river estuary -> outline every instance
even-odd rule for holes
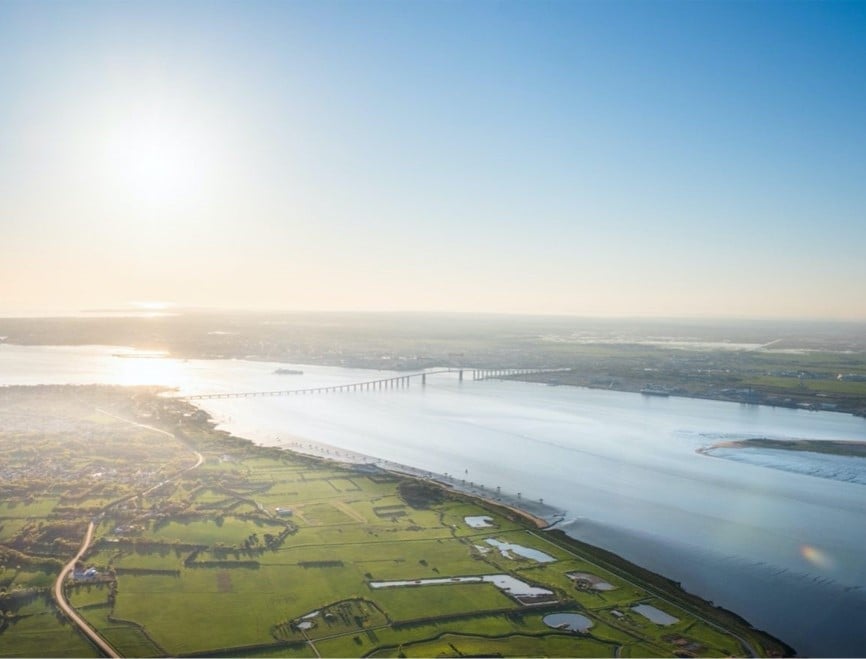
[[[823,656],[864,656],[866,643],[866,459],[832,458],[775,451],[720,451],[711,456],[696,451],[721,441],[759,437],[866,441],[866,420],[854,416],[710,401],[493,380],[459,382],[455,374],[428,376],[426,387],[299,396],[198,401],[225,429],[263,444],[293,446],[316,443],[463,480],[554,506],[566,514],[559,527],[579,539],[602,546],[682,583],[685,588],[734,611],[795,647],[800,654]],[[278,364],[237,360],[184,360],[118,357],[129,349],[98,347],[26,347],[1,344],[0,349],[0,384],[166,384],[186,394],[305,388],[388,377],[390,372],[290,364],[304,375],[275,375]]]

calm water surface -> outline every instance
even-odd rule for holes
[[[721,440],[754,437],[866,440],[866,420],[850,416],[680,398],[646,397],[636,394],[501,381],[459,382],[454,375],[429,376],[427,388],[292,397],[201,401],[201,405],[227,429],[265,444],[288,445],[301,438],[471,481],[557,506],[568,513],[562,528],[575,537],[603,546],[683,583],[686,588],[736,612],[793,645],[803,655],[866,656],[866,487],[855,475],[866,470],[859,459],[851,459],[838,469],[815,468],[821,475],[846,474],[846,480],[816,477],[803,464],[803,455],[761,455],[755,464],[699,454],[695,450]],[[183,394],[284,389],[361,381],[384,376],[388,373],[304,365],[302,376],[272,374],[277,364],[231,360],[130,359],[111,356],[123,349],[98,347],[25,347],[0,345],[0,384],[79,383],[160,383],[178,386]]]

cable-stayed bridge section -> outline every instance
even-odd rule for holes
[[[187,400],[223,399],[325,394],[333,393],[399,389],[407,388],[415,384],[426,385],[427,377],[445,373],[457,373],[459,381],[467,379],[474,381],[505,378],[514,376],[565,371],[571,370],[567,368],[504,368],[492,369],[470,368],[444,368],[384,378],[352,383],[329,385],[309,388],[268,391],[211,393],[183,396]]]

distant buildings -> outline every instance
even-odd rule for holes
[[[84,568],[80,565],[76,565],[72,573],[72,578],[77,581],[92,580],[99,576],[98,572],[95,567]]]
[[[837,380],[843,381],[860,382],[866,382],[866,375],[860,374],[847,374],[837,374]]]

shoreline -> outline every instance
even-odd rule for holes
[[[408,375],[438,368],[458,368],[447,364],[427,365],[422,368],[393,368],[400,363],[372,365],[365,361],[357,363],[334,363],[326,359],[281,359],[253,354],[238,354],[230,353],[210,354],[186,353],[182,351],[174,353],[169,349],[160,355],[161,358],[178,361],[200,360],[205,361],[246,361],[260,363],[271,363],[281,366],[285,365],[353,369],[373,372],[385,370],[404,375]],[[804,404],[802,400],[793,400],[786,402],[784,398],[774,398],[770,401],[733,395],[718,395],[670,390],[665,397],[733,403],[743,405],[796,410],[807,412],[823,412],[850,415],[856,418],[866,419],[866,408],[845,409],[845,404],[851,401],[848,394],[818,393],[823,399]],[[98,347],[110,350],[131,350],[132,355],[112,355],[121,359],[146,353],[149,358],[158,358],[151,353],[160,352],[144,347],[140,348],[127,344],[95,343],[49,343],[9,341],[7,336],[0,344],[25,348],[32,347]],[[631,386],[620,384],[618,386],[570,382],[555,382],[515,375],[496,378],[500,380],[555,386],[575,387],[591,390],[638,394],[645,385],[637,384]],[[469,370],[479,367],[463,366]],[[834,407],[820,407],[828,403]],[[768,392],[774,396],[783,394]],[[765,391],[759,388],[755,392]]]
[[[544,503],[519,498],[511,493],[503,492],[495,494],[480,485],[466,484],[444,474],[440,474],[330,445],[319,441],[293,436],[289,444],[281,443],[274,446],[302,455],[350,466],[365,465],[382,471],[400,476],[407,476],[435,483],[448,490],[483,501],[488,504],[506,509],[521,516],[541,530],[551,529],[565,518],[566,511]],[[248,438],[244,438],[259,446],[268,446]],[[229,432],[220,428],[217,422],[214,429],[223,432]],[[214,419],[203,409],[212,424]]]
[[[636,579],[646,589],[662,599],[667,599],[690,614],[703,619],[701,610],[712,611],[723,619],[742,628],[742,632],[752,633],[769,640],[778,647],[775,651],[762,645],[768,656],[797,656],[796,650],[789,644],[771,633],[756,627],[739,613],[715,604],[700,594],[685,589],[680,583],[660,573],[635,563],[612,551],[584,541],[555,526],[565,519],[565,512],[549,505],[500,493],[498,499],[492,498],[478,486],[456,484],[448,477],[405,465],[342,449],[317,441],[293,437],[290,445],[280,444],[270,446],[219,428],[208,412],[185,400],[186,404],[205,413],[205,422],[214,431],[248,442],[259,448],[274,448],[345,468],[379,472],[401,478],[411,478],[434,484],[446,491],[479,503],[485,508],[504,511],[516,516],[528,526],[535,526],[537,531],[550,533],[549,542],[559,545],[567,551],[590,556],[590,561],[629,580]],[[749,652],[754,652],[751,644],[729,628],[728,633],[734,634]],[[541,516],[542,512],[529,510],[527,504],[535,508],[542,508],[553,520]],[[751,656],[761,656],[756,651]],[[306,444],[307,451],[302,450]]]
[[[825,412],[851,415],[856,418],[866,419],[866,410],[860,411],[833,409],[818,409],[811,407],[804,407],[794,403],[786,404],[782,401],[769,402],[763,401],[749,401],[731,397],[707,395],[701,395],[697,393],[668,392],[662,397],[667,398],[681,398],[695,400],[704,400],[759,407],[788,409],[809,412]],[[502,380],[541,384],[549,386],[560,386],[582,388],[597,391],[611,391],[621,393],[629,393],[647,395],[639,389],[627,387],[608,387],[590,384],[554,383],[537,380],[520,379],[516,377],[506,377]]]

